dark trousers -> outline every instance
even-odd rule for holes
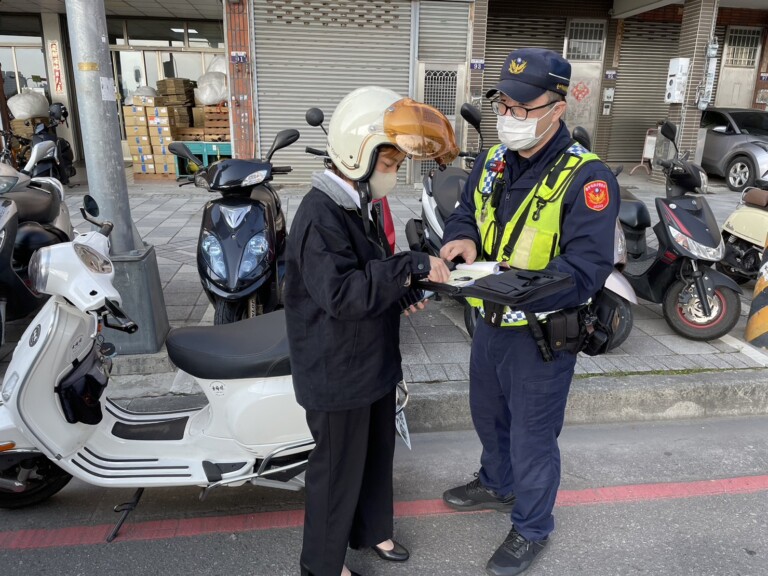
[[[303,547],[301,557],[302,573],[317,576],[340,576],[348,545],[355,549],[373,546],[392,537],[393,531],[393,492],[392,481],[395,438],[395,389],[381,399],[364,408],[331,412],[307,411],[307,421],[316,445],[310,456],[306,476],[306,496]]]
[[[577,357],[569,353],[555,353],[555,360],[547,363],[543,361],[533,338],[528,330],[490,327],[480,319],[473,339],[470,366],[470,407],[474,425],[482,444],[480,479],[484,485],[502,495],[514,492],[517,500],[510,517],[517,530],[529,540],[543,540],[554,530],[553,508],[560,481],[560,454],[557,439],[562,428],[567,398]]]

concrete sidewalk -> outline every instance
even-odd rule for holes
[[[660,306],[646,303],[634,307],[635,324],[630,337],[619,349],[600,357],[579,356],[568,413],[570,422],[596,422],[719,415],[768,413],[768,356],[744,343],[743,336],[753,285],[745,285],[741,320],[730,336],[706,344],[677,337],[662,318]],[[426,310],[402,320],[401,335],[404,374],[414,393],[410,411],[411,427],[415,430],[471,428],[467,405],[470,339],[464,329],[462,308],[451,300],[429,303]],[[196,246],[203,205],[213,196],[191,186],[180,188],[172,181],[141,181],[129,186],[132,215],[145,241],[155,246],[169,319],[173,327],[212,322],[213,313],[200,284],[195,262]],[[146,397],[165,396],[165,404],[189,405],[204,401],[193,381],[175,378],[174,369],[163,350],[156,354],[119,357],[115,359],[115,378],[108,391],[112,397],[130,399],[134,408],[150,408]],[[420,189],[400,187],[390,198],[400,249],[404,249],[406,220],[420,215]],[[663,186],[651,184],[641,171],[634,176],[622,175],[619,180],[652,208],[652,198],[663,193]],[[715,183],[712,194],[706,195],[720,224],[734,208],[740,196]],[[30,320],[10,323],[8,343],[0,350],[0,374],[5,372],[15,343]],[[308,187],[280,189],[280,194],[289,224]],[[86,187],[71,189],[68,204],[76,226],[83,225],[78,212]]]

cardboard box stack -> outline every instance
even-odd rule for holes
[[[185,78],[170,78],[157,81],[157,90],[159,95],[163,97],[165,101],[165,105],[172,106],[192,106],[194,103],[194,89],[197,83]]]
[[[175,113],[172,107],[158,105],[163,101],[156,97],[134,96],[134,105],[123,107],[127,139],[133,160],[134,174],[165,174],[176,175],[175,156],[171,154],[167,147],[173,139],[172,131],[175,126]]]
[[[134,97],[134,105],[130,106],[123,106],[123,114],[126,133],[126,137],[133,161],[133,171],[135,175],[155,174],[155,169],[151,143],[148,128],[145,106],[140,104],[136,105],[135,102],[141,102],[141,97]]]

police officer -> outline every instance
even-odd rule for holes
[[[569,62],[553,51],[533,48],[512,51],[505,61],[498,84],[486,94],[496,115],[500,144],[478,157],[456,210],[447,221],[441,257],[447,260],[495,260],[516,268],[555,270],[573,275],[573,288],[537,302],[527,310],[512,310],[472,299],[479,314],[470,360],[470,406],[474,425],[482,444],[481,468],[474,481],[444,492],[445,503],[458,510],[492,509],[511,512],[512,528],[485,568],[493,576],[510,576],[523,572],[544,548],[554,527],[552,512],[560,479],[560,457],[557,439],[563,424],[565,407],[576,360],[576,352],[556,351],[546,362],[528,320],[546,325],[544,313],[577,307],[587,302],[602,286],[612,269],[615,224],[619,207],[619,186],[613,174],[598,158],[573,141],[563,121],[571,70]]]

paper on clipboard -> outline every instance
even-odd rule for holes
[[[499,271],[499,264],[496,262],[477,262],[472,264],[457,264],[455,269],[451,273],[451,277],[447,284],[455,286],[466,286],[471,284],[481,278],[491,274],[497,274]]]

